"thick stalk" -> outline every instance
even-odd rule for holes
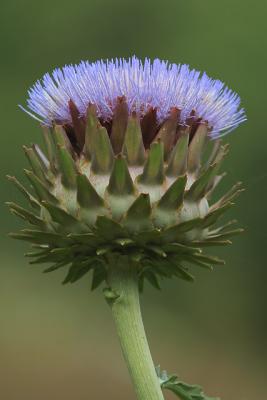
[[[111,267],[109,275],[109,283],[111,290],[106,292],[112,312],[119,338],[123,354],[134,385],[138,400],[164,400],[153,362],[150,352],[143,324],[140,307],[137,274],[135,266],[131,265],[125,256],[125,263],[122,265],[119,263]]]

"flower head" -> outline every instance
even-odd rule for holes
[[[93,289],[108,278],[111,266],[126,259],[136,266],[141,288],[145,279],[157,286],[158,278],[177,276],[187,280],[193,279],[187,268],[187,263],[209,268],[223,261],[202,253],[206,246],[230,244],[228,238],[241,230],[216,225],[219,218],[233,204],[232,199],[240,193],[240,184],[236,185],[220,199],[212,203],[212,193],[222,177],[221,165],[228,148],[216,139],[209,158],[204,162],[203,156],[208,137],[217,138],[232,129],[245,119],[244,111],[239,108],[240,98],[228,89],[219,81],[215,81],[183,65],[172,65],[156,60],[152,63],[147,59],[143,65],[136,57],[126,61],[122,59],[91,64],[86,62],[54,71],[52,77],[47,75],[30,90],[29,108],[41,117],[44,126],[45,152],[35,145],[24,149],[32,170],[25,172],[35,193],[31,194],[13,177],[9,178],[27,198],[33,210],[29,211],[13,203],[9,204],[11,211],[36,227],[12,235],[16,238],[29,241],[40,249],[30,255],[35,263],[52,263],[47,272],[65,266],[70,266],[65,282],[74,282],[93,269]]]
[[[35,114],[44,124],[49,125],[55,122],[68,125],[72,125],[72,116],[70,111],[69,102],[72,101],[76,106],[80,117],[85,117],[89,103],[97,107],[97,115],[104,122],[111,122],[118,98],[125,98],[129,114],[135,112],[142,119],[151,109],[155,111],[156,122],[158,126],[168,118],[171,109],[176,108],[180,110],[178,121],[180,125],[188,123],[188,119],[207,121],[210,128],[210,137],[216,138],[230,132],[246,119],[244,111],[240,106],[240,99],[238,95],[224,85],[221,81],[211,79],[204,73],[191,69],[187,65],[177,64],[171,64],[157,59],[153,61],[146,59],[143,64],[137,57],[133,57],[128,60],[120,59],[90,63],[86,61],[76,65],[65,66],[61,69],[55,69],[51,75],[47,74],[29,90],[28,109]]]

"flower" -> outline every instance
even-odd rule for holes
[[[211,200],[213,191],[223,177],[220,171],[223,160],[229,149],[218,140],[213,140],[213,149],[208,159],[204,163],[203,155],[210,138],[216,139],[246,119],[243,109],[239,109],[240,98],[218,81],[214,81],[183,65],[172,65],[156,60],[152,63],[147,59],[143,66],[138,59],[133,58],[128,61],[121,59],[109,62],[85,63],[56,70],[51,78],[48,74],[30,90],[29,108],[41,117],[41,121],[44,126],[45,152],[36,145],[24,149],[31,168],[26,175],[35,193],[31,193],[13,177],[9,178],[30,202],[31,211],[13,203],[8,203],[12,213],[29,222],[34,227],[11,235],[15,238],[28,241],[34,244],[38,251],[29,254],[34,263],[51,263],[48,272],[69,265],[69,271],[64,282],[74,282],[93,269],[92,289],[107,279],[110,269],[116,267],[121,259],[135,265],[141,289],[145,278],[158,288],[158,278],[175,276],[187,280],[194,279],[188,269],[188,264],[209,268],[223,262],[217,258],[202,253],[206,246],[225,245],[230,243],[229,238],[242,230],[229,228],[229,224],[218,226],[219,217],[233,205],[232,201],[241,191],[239,183],[213,204]]]
[[[28,109],[35,114],[45,124],[49,126],[54,122],[62,124],[72,124],[72,119],[68,103],[71,99],[76,106],[80,117],[85,117],[89,103],[97,106],[97,115],[103,122],[112,120],[118,97],[125,97],[129,113],[135,112],[142,119],[151,109],[155,109],[157,124],[159,125],[168,118],[171,109],[176,108],[180,109],[179,124],[186,124],[193,112],[196,119],[206,120],[211,128],[211,137],[216,138],[230,132],[246,119],[244,111],[240,106],[240,97],[229,89],[220,81],[209,78],[206,74],[191,69],[186,65],[178,65],[158,60],[151,61],[147,59],[142,63],[136,56],[127,60],[121,59],[91,63],[86,61],[76,65],[65,66],[61,69],[55,69],[51,75],[47,74],[29,90]]]

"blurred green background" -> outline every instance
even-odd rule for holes
[[[176,372],[185,380],[203,385],[209,395],[220,395],[223,400],[263,399],[266,393],[265,384],[267,363],[266,322],[266,235],[267,173],[266,82],[267,43],[266,36],[267,0],[239,0],[229,1],[200,0],[130,1],[125,0],[27,1],[12,0],[2,2],[0,16],[1,66],[0,82],[1,138],[1,206],[0,333],[0,398],[4,400],[71,400],[100,399],[119,400],[135,398],[122,358],[111,316],[100,291],[90,294],[87,278],[72,286],[60,286],[63,272],[42,276],[40,266],[29,266],[23,256],[27,246],[6,237],[7,232],[15,230],[22,224],[9,214],[3,202],[21,197],[5,179],[7,173],[23,177],[22,169],[27,165],[20,146],[34,142],[42,142],[38,124],[18,109],[17,104],[25,104],[26,92],[36,79],[55,67],[85,59],[94,59],[121,56],[158,57],[174,62],[183,62],[223,80],[241,96],[249,121],[225,139],[231,143],[231,151],[226,163],[227,174],[220,192],[238,180],[244,181],[246,189],[233,213],[247,229],[245,235],[234,240],[234,244],[228,249],[218,249],[217,254],[227,260],[226,267],[217,267],[213,273],[196,270],[196,283],[190,284],[178,281],[164,281],[162,293],[148,288],[142,298],[145,323],[155,362],[171,372]]]

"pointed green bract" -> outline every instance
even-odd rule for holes
[[[18,190],[22,193],[24,197],[28,200],[32,207],[39,210],[40,209],[40,205],[36,198],[29,193],[24,187],[14,176],[9,176],[8,174],[7,179],[15,185]]]
[[[97,208],[104,207],[104,202],[103,200],[98,194],[90,182],[86,175],[78,175],[77,178],[77,200],[81,207],[91,209]]]
[[[27,221],[31,224],[36,225],[42,228],[45,228],[45,222],[39,217],[35,215],[35,214],[12,202],[8,202],[5,204],[7,204],[11,211],[13,213],[23,219]]]
[[[96,138],[99,123],[97,118],[97,114],[95,105],[90,105],[88,106],[86,123],[85,136],[84,153],[87,159],[91,160],[92,158],[94,146],[94,142]]]
[[[119,196],[129,195],[134,193],[134,187],[131,176],[130,175],[127,164],[125,160],[122,156],[119,155],[115,160],[107,189],[109,193],[114,195]]]
[[[191,173],[196,172],[200,167],[202,153],[207,139],[208,132],[208,128],[206,123],[200,123],[197,129],[189,146],[188,155],[188,171]]]
[[[142,134],[141,129],[140,122],[136,115],[133,115],[128,118],[128,123],[125,135],[123,147],[123,153],[126,157],[128,165],[133,166],[142,166],[145,161],[145,150],[143,142]]]
[[[122,148],[124,141],[125,134],[127,126],[128,118],[128,108],[125,97],[120,97],[122,98],[118,98],[116,106],[114,110],[110,140],[115,154],[119,154],[122,150]]]
[[[154,223],[157,227],[162,228],[173,225],[177,222],[178,216],[178,209],[182,206],[183,202],[185,187],[187,180],[187,176],[180,176],[176,180],[169,188],[159,201],[154,210],[153,217]]]
[[[81,208],[80,207],[79,215],[80,219],[85,221],[90,226],[94,224],[98,215],[104,215],[108,214],[108,210],[106,209],[104,201],[98,194],[90,182],[86,175],[77,175],[77,200]]]
[[[93,145],[92,167],[92,171],[97,174],[109,174],[111,170],[113,164],[114,158],[112,147],[109,138],[108,134],[105,128],[98,126]]]
[[[68,150],[62,146],[58,146],[58,162],[60,167],[61,177],[62,184],[67,188],[75,188],[76,186],[76,176],[77,172],[74,160]]]
[[[195,201],[199,200],[204,197],[209,191],[212,187],[214,183],[214,179],[215,179],[219,171],[220,166],[220,162],[218,162],[211,165],[193,184],[187,194],[187,198]]]
[[[151,206],[149,196],[148,194],[140,194],[139,196],[131,206],[127,213],[124,221],[124,225],[128,230],[132,232],[145,231],[151,229],[152,225],[150,217],[151,213]]]
[[[78,221],[78,220],[69,214],[64,210],[62,208],[45,201],[43,201],[42,204],[49,212],[53,220],[58,223],[60,227],[64,227],[70,229],[72,229],[72,227],[78,227],[79,222]]]
[[[46,167],[45,166],[40,160],[37,156],[33,148],[28,148],[25,146],[23,146],[24,150],[32,169],[35,174],[43,183],[48,184],[49,184],[45,174]]]
[[[169,188],[158,203],[157,207],[163,209],[176,210],[182,205],[183,201],[184,193],[187,180],[187,178],[185,174],[184,176],[178,177],[176,180]]]
[[[177,177],[177,176],[185,174],[187,167],[188,144],[189,142],[189,129],[186,130],[182,132],[181,132],[180,136],[177,141],[175,146],[172,151],[166,172],[167,177]]]
[[[131,205],[135,198],[135,189],[128,168],[126,161],[121,155],[116,157],[111,174],[108,186],[106,196],[114,219],[119,220],[128,209],[130,205]]]
[[[53,134],[50,129],[44,126],[42,128],[43,132],[43,136],[46,150],[46,154],[50,164],[49,163],[49,167],[54,174],[56,172],[56,168],[55,164],[56,156],[55,144],[52,136]]]
[[[173,226],[165,230],[162,235],[163,241],[166,243],[172,241],[174,242],[178,240],[179,243],[179,236],[181,241],[181,235],[192,230],[193,229],[200,227],[203,222],[204,221],[200,218],[194,218],[196,219],[189,220]]]
[[[33,172],[26,170],[24,170],[25,173],[30,182],[34,188],[37,195],[40,201],[45,200],[46,200],[54,204],[56,204],[59,202],[57,198],[52,194],[47,186],[43,184],[41,180],[36,176],[35,176]]]
[[[56,148],[59,146],[63,146],[62,147],[72,151],[72,147],[69,139],[62,125],[55,125],[53,128],[52,135]]]
[[[161,185],[164,180],[164,158],[163,145],[160,141],[152,144],[149,152],[147,160],[145,164],[143,173],[139,176],[139,182],[145,185]]]
[[[164,159],[167,160],[169,156],[170,152],[173,147],[173,142],[174,144],[177,128],[178,119],[180,114],[180,110],[176,108],[173,108],[170,113],[170,115],[168,119],[164,122],[157,135],[157,139],[160,139],[163,144],[164,152]]]

